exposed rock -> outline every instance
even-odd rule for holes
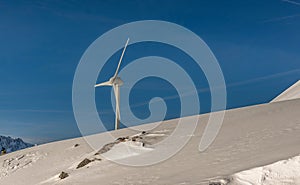
[[[109,143],[105,145],[96,153],[94,154],[97,155],[102,154],[107,152],[112,149],[112,147],[116,144],[120,143],[120,141],[114,141],[116,142]]]
[[[210,181],[209,184],[210,185],[225,185],[229,184],[231,180],[228,178],[224,178],[219,180],[214,181]]]
[[[136,141],[142,141],[143,139],[143,137],[139,136],[135,136],[130,139],[135,142]]]
[[[62,171],[59,176],[60,179],[64,179],[68,177],[70,175],[67,173]]]
[[[117,139],[117,141],[124,142],[126,141],[126,137],[121,137]]]
[[[115,145],[120,143],[123,142],[129,141],[138,142],[142,143],[142,146],[148,145],[152,145],[152,144],[157,142],[157,137],[162,138],[161,136],[152,137],[148,137],[146,136],[150,133],[149,132],[143,131],[138,135],[135,135],[131,137],[132,136],[121,137],[117,138],[116,141],[109,143],[105,145],[97,152],[93,155],[98,155],[103,154],[111,150],[114,146]]]
[[[78,169],[85,166],[93,161],[91,160],[86,158],[81,162],[79,163],[76,169]]]

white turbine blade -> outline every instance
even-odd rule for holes
[[[115,73],[114,78],[117,77],[120,66],[124,55],[126,49],[129,42],[129,38],[128,38],[124,48],[122,52],[122,54],[119,61],[117,68]]]
[[[120,95],[119,86],[117,85],[113,85],[114,92],[115,96],[116,104],[115,121],[115,129],[118,129],[119,128],[120,116]]]
[[[112,86],[112,83],[109,81],[105,82],[99,84],[97,84],[93,87],[106,86]]]

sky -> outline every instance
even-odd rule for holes
[[[81,136],[72,111],[72,84],[76,68],[83,54],[92,42],[109,30],[126,23],[143,20],[160,20],[172,22],[188,28],[204,40],[213,52],[217,59],[223,72],[227,87],[227,109],[258,104],[267,103],[299,79],[300,73],[300,0],[266,0],[262,1],[248,0],[217,1],[213,0],[201,1],[167,0],[163,1],[155,0],[142,1],[138,0],[119,1],[115,0],[92,1],[74,0],[46,0],[40,1],[0,0],[0,134],[23,138],[26,142],[41,143]],[[181,65],[188,71],[192,78],[203,79],[196,83],[201,104],[201,113],[210,112],[210,92],[205,90],[209,87],[201,71],[194,71],[193,63],[184,64],[180,63],[183,59],[189,60],[185,54],[172,48],[154,43],[136,44],[129,47],[120,70],[134,59],[153,54],[169,58]],[[137,84],[132,93],[131,103],[134,114],[140,118],[147,118],[149,111],[146,104],[152,97],[159,96],[166,99],[168,110],[165,120],[178,117],[180,110],[178,106],[179,101],[172,86],[165,81],[155,78],[147,78]],[[101,119],[109,130],[114,128],[114,115],[110,101],[110,88],[96,89],[96,98],[97,106]],[[112,74],[121,51],[119,51],[110,60],[99,74],[99,81],[108,79]]]

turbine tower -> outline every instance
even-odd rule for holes
[[[119,127],[120,119],[120,92],[119,88],[122,84],[123,86],[123,82],[119,76],[118,78],[118,74],[121,63],[126,49],[129,42],[129,38],[128,38],[125,45],[121,56],[115,73],[114,76],[109,79],[110,80],[99,84],[96,84],[95,87],[104,86],[113,86],[114,93],[115,95],[116,103],[115,120],[115,129],[116,131]]]

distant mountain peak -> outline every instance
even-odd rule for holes
[[[35,145],[31,144],[25,142],[20,138],[13,138],[9,136],[5,137],[7,136],[0,136],[0,150],[3,146],[6,149],[7,153],[12,152],[23,149],[34,146]]]

